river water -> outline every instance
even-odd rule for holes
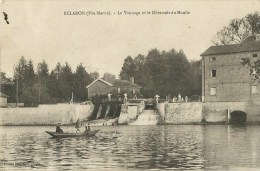
[[[1,142],[0,151],[0,170],[30,170],[34,167],[34,170],[81,170],[85,169],[102,170],[164,170],[172,169],[183,170],[260,170],[260,126],[250,126],[240,127],[221,125],[209,125],[205,126],[197,125],[162,125],[158,126],[114,126],[92,127],[92,129],[101,129],[96,137],[88,138],[76,138],[52,139],[49,135],[45,133],[46,130],[53,131],[56,127],[36,126],[12,126],[0,127],[0,138]],[[74,131],[75,128],[67,126],[68,127],[62,127],[64,131]]]

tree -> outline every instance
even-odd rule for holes
[[[56,66],[55,69],[51,71],[50,78],[49,88],[49,93],[53,99],[54,102],[70,102],[70,101],[72,97],[72,93],[74,89],[74,83],[73,74],[71,68],[67,62],[62,66],[59,62]]]
[[[38,63],[37,69],[37,73],[38,77],[43,78],[45,78],[49,76],[49,69],[47,64],[44,59],[41,63]]]
[[[116,76],[110,73],[106,72],[105,74],[104,72],[103,79],[108,80],[112,80],[116,78]]]
[[[159,89],[164,88],[160,87],[163,85],[161,83],[163,82],[164,78],[163,79],[166,69],[167,71],[167,67],[165,64],[165,56],[161,54],[159,50],[157,49],[153,49],[149,51],[148,54],[146,58],[146,65],[145,63],[146,70],[149,74],[150,79],[149,81],[151,85],[146,85],[150,88],[147,89],[150,91],[149,96],[153,96],[158,93],[161,93]],[[162,94],[164,94],[163,92]],[[151,86],[152,85],[154,86]]]
[[[95,80],[99,78],[99,73],[96,71],[92,72],[91,71],[90,75],[93,80]]]
[[[35,82],[36,81],[35,76],[33,62],[30,60],[27,62],[24,57],[22,57],[19,62],[17,66],[15,67],[15,71],[14,76],[16,84],[17,83],[16,87],[18,85],[17,89],[18,89],[18,97],[19,102],[23,102],[25,106],[35,106],[37,103],[37,88]]]
[[[74,95],[74,101],[82,102],[83,101],[87,100],[88,94],[87,95],[87,90],[86,86],[90,84],[93,80],[90,75],[86,70],[84,66],[83,66],[81,62],[80,65],[77,66],[76,73],[74,75],[74,91],[73,89]]]
[[[216,35],[212,41],[213,44],[216,45],[222,45],[235,44],[240,42],[245,38],[250,35],[252,35],[260,33],[260,13],[258,12],[253,12],[255,13],[251,13],[240,19],[232,19],[228,26],[226,26],[216,34]]]
[[[63,67],[62,65],[60,78],[58,84],[61,91],[61,95],[63,103],[64,102],[69,102],[71,100],[73,89],[74,91],[73,84],[73,74],[71,68],[67,62],[66,62],[64,66]]]
[[[23,93],[24,101],[25,105],[30,106],[36,106],[34,105],[38,104],[38,98],[37,100],[38,94],[36,79],[36,75],[34,71],[34,66],[32,60],[29,60],[25,71],[25,78],[26,82],[25,83],[25,87],[23,87]]]
[[[9,96],[8,98],[8,102],[15,102],[16,96],[16,87],[12,79],[7,77],[6,78],[6,73],[2,72],[0,72],[0,90],[3,94],[4,93]]]
[[[51,103],[53,103],[62,102],[63,96],[62,98],[62,93],[59,87],[60,83],[59,82],[61,78],[62,67],[60,63],[57,63],[56,67],[52,70],[50,75],[48,87],[47,89],[49,94],[50,94],[51,98]]]
[[[196,60],[198,61],[192,61],[190,62],[191,66],[192,74],[193,77],[192,82],[193,91],[195,95],[201,95],[202,91],[202,73],[201,60]]]
[[[169,94],[172,96],[176,96],[180,93],[183,95],[190,95],[200,93],[198,86],[199,86],[199,81],[201,81],[201,78],[199,78],[199,74],[194,74],[194,71],[199,73],[198,69],[196,64],[193,68],[187,59],[186,56],[182,50],[178,52],[173,49],[167,52],[165,51],[160,51],[157,49],[151,49],[146,56],[140,54],[132,61],[130,57],[126,58],[120,74],[120,76],[129,76],[123,78],[127,78],[132,75],[135,79],[135,82],[141,86],[142,86],[141,93],[145,97],[154,97],[156,93],[162,97],[169,96]],[[196,88],[194,88],[194,84],[196,84]],[[126,73],[125,75],[121,73]]]
[[[143,86],[143,85],[147,85],[148,83],[147,84],[147,79],[148,79],[146,70],[147,70],[145,65],[146,61],[146,59],[144,55],[138,54],[139,55],[134,58],[134,62],[136,67],[136,74],[134,76],[135,80],[135,84],[136,83]]]
[[[92,77],[86,70],[82,63],[78,65],[75,73],[73,73],[70,66],[67,62],[62,66],[59,62],[49,75],[49,69],[47,64],[44,60],[37,65],[37,73],[34,72],[34,66],[32,60],[26,60],[23,56],[15,67],[14,77],[13,81],[5,77],[5,73],[0,73],[1,79],[1,84],[7,80],[11,82],[11,86],[6,88],[6,87],[1,86],[1,91],[3,90],[9,95],[12,102],[16,102],[16,94],[17,82],[18,84],[18,90],[19,102],[25,103],[25,106],[34,106],[39,103],[43,104],[50,103],[60,103],[64,102],[69,103],[72,97],[72,93],[74,93],[74,101],[80,102],[88,99],[86,86],[92,82],[93,78],[98,78],[99,74],[96,72],[92,73]]]
[[[123,80],[130,80],[130,77],[133,77],[135,75],[136,71],[136,66],[132,57],[131,56],[127,56],[125,60],[124,59],[124,63],[120,73],[120,78]]]
[[[38,98],[38,102],[41,103],[45,104],[47,103],[51,103],[51,98],[48,91],[48,85],[50,81],[49,71],[47,63],[44,60],[40,63],[38,63],[37,70],[37,76]]]
[[[0,72],[0,78],[1,84],[10,84],[12,82],[11,78],[8,78],[6,77],[6,73],[2,72]]]
[[[260,60],[252,61],[248,58],[242,58],[242,62],[241,62],[243,66],[245,66],[249,67],[250,71],[250,75],[252,75],[254,81],[258,80],[259,83],[260,81]]]
[[[14,78],[19,79],[17,80],[21,81],[25,78],[25,74],[27,65],[27,61],[26,60],[22,55],[21,59],[20,59],[18,64],[15,68],[14,74]]]
[[[192,89],[191,82],[192,76],[191,67],[189,61],[188,61],[186,56],[182,50],[181,49],[178,53],[176,50],[173,49],[168,52],[164,52],[165,58],[165,63],[166,67],[165,73],[166,73],[161,83],[162,84],[164,85],[163,90],[161,90],[165,95],[169,95],[176,96],[180,93],[182,95],[191,95],[192,93]],[[165,82],[164,84],[162,83]]]

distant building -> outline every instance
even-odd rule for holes
[[[0,107],[6,107],[7,105],[7,98],[10,97],[5,94],[1,92],[0,93]]]
[[[253,80],[248,67],[242,65],[242,58],[248,58],[252,61],[260,60],[260,35],[255,35],[249,36],[240,43],[239,44],[229,45],[213,46],[209,47],[206,51],[201,54],[202,58],[202,94],[204,102],[241,102],[260,101],[260,86],[258,80]]]
[[[120,94],[123,92],[127,92],[132,94],[136,94],[140,92],[141,86],[138,85],[134,83],[134,79],[132,77],[131,82],[127,80],[113,79],[107,80],[100,78],[94,81],[86,87],[88,90],[88,97],[91,97],[97,94],[98,95],[106,95],[110,93],[114,94],[112,93]]]

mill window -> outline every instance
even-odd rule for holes
[[[211,77],[214,77],[212,78],[216,77],[216,70],[211,70]]]
[[[211,61],[215,61],[216,59],[216,57],[211,57]]]
[[[257,57],[258,55],[257,54],[253,54],[253,57]]]
[[[211,87],[210,90],[210,95],[215,96],[217,92],[217,91],[216,87]]]
[[[258,92],[258,86],[257,85],[253,85],[251,88],[251,89],[252,94],[257,94]]]

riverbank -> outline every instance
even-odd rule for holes
[[[83,105],[79,104],[55,104],[51,105],[41,105],[38,107],[32,107],[10,108],[0,108],[0,125],[5,125],[9,126],[14,125],[21,125],[19,126],[26,125],[56,125],[57,123],[61,123],[65,125],[71,124],[75,123],[77,119],[84,120],[90,117],[94,107],[92,104]]]
[[[139,103],[111,104],[100,104],[96,105],[90,104],[83,105],[77,104],[66,104],[44,105],[34,108],[0,108],[0,125],[11,126],[42,126],[55,125],[58,123],[65,125],[73,125],[77,119],[84,120],[83,125],[97,126],[108,125],[157,125],[161,124],[170,125],[217,125],[232,124],[236,123],[256,125],[260,124],[260,102],[225,102],[203,103],[199,102],[167,103],[158,103],[155,105],[153,110],[145,109],[145,104],[141,102]]]

